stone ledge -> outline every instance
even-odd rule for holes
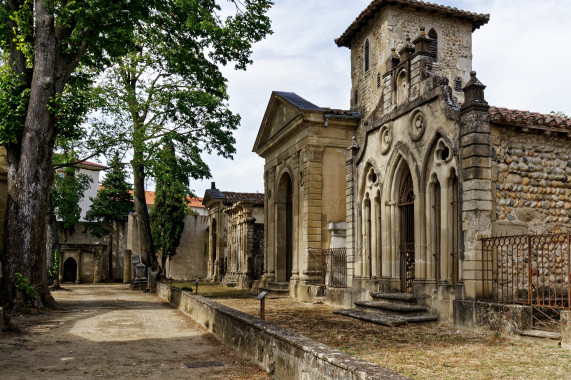
[[[335,379],[407,379],[398,373],[344,353],[291,331],[222,305],[203,297],[162,284],[157,284],[157,295],[181,310],[197,322],[207,327],[219,340],[237,350],[244,356],[255,362],[268,372],[274,370],[273,377],[281,379],[305,379],[309,378],[318,380]]]

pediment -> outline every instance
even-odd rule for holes
[[[304,112],[323,112],[324,110],[293,93],[273,92],[269,102],[253,148],[253,152],[258,152],[269,141],[281,131],[301,117]]]

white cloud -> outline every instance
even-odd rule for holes
[[[210,186],[210,181],[215,181],[218,188],[223,190],[248,192],[263,191],[263,160],[251,151],[271,92],[275,90],[295,92],[315,104],[337,108],[349,108],[350,74],[349,49],[337,47],[334,42],[368,4],[370,0],[331,0],[327,1],[307,0],[277,0],[270,14],[273,24],[274,34],[254,47],[253,64],[246,72],[224,71],[229,81],[230,107],[242,116],[242,125],[235,135],[237,140],[237,153],[234,160],[223,160],[216,156],[206,157],[214,178],[210,180],[192,182],[191,187],[201,197]],[[487,85],[486,98],[493,105],[540,112],[561,111],[571,114],[571,52],[567,38],[569,32],[567,24],[571,17],[571,0],[484,0],[480,1],[454,0],[433,2],[475,12],[491,14],[490,22],[474,32],[473,42],[473,67],[478,73],[478,78]]]

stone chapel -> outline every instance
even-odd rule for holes
[[[374,0],[334,43],[351,51],[351,78],[350,109],[342,110],[320,107],[292,92],[272,92],[253,150],[265,160],[264,183],[264,269],[260,285],[269,289],[287,287],[291,296],[307,300],[319,300],[340,307],[375,306],[381,294],[399,294],[402,300],[413,299],[440,319],[471,326],[481,322],[477,301],[490,301],[489,310],[496,310],[496,304],[533,307],[531,299],[550,297],[541,307],[569,308],[569,248],[571,241],[571,120],[556,116],[489,106],[485,99],[484,88],[472,66],[472,34],[489,21],[489,16],[415,0]],[[518,240],[491,240],[500,236],[518,236]],[[530,323],[524,310],[521,324]],[[538,242],[534,236],[550,236]]]

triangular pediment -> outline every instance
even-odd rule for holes
[[[270,140],[279,133],[297,120],[306,112],[324,112],[325,110],[305,100],[294,93],[288,92],[273,92],[271,96],[253,148],[253,152],[258,152]]]

